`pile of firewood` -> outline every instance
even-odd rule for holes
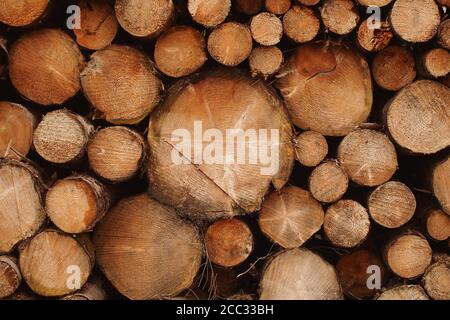
[[[447,0],[80,0],[2,0],[0,10],[0,298],[13,299],[312,299],[450,299],[450,53],[450,21],[447,17]]]

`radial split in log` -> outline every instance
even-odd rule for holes
[[[251,34],[254,40],[260,44],[266,46],[270,46],[275,45],[280,42],[283,34],[283,28],[281,20],[278,17],[271,13],[264,12],[255,16],[251,19],[250,28]]]
[[[231,4],[231,0],[188,0],[188,5],[187,3],[188,10],[194,21],[206,27],[214,27],[218,25],[224,21],[230,12]]]
[[[0,157],[9,157],[14,158],[25,157],[28,153],[32,144],[34,128],[35,128],[37,122],[35,116],[23,106],[15,103],[2,101],[0,104]]]
[[[160,92],[162,88],[161,82],[156,75],[153,63],[144,53],[128,46],[113,45],[103,50],[95,52],[81,75],[81,80],[84,94],[102,118],[109,122],[116,124],[135,124],[141,121],[150,113],[160,100]]]
[[[421,154],[430,154],[435,153],[449,146],[450,144],[450,89],[444,85],[437,82],[426,80],[421,80],[415,82],[401,90],[384,108],[385,125],[394,141],[401,147],[412,153]]]
[[[450,155],[443,160],[439,162],[433,166],[431,176],[431,185],[433,193],[437,199],[441,206],[444,211],[449,215],[450,215],[450,161]]]
[[[10,26],[17,27],[21,27],[28,26],[37,22],[43,17],[48,9],[50,4],[50,0],[3,0],[1,4],[0,11],[0,22]]]
[[[74,175],[58,181],[48,190],[46,197],[46,211],[53,223],[60,229],[65,232],[74,234],[89,231],[93,228],[98,221],[103,218],[109,208],[111,201],[110,196],[105,186],[94,178],[86,175]]]
[[[258,13],[263,9],[264,5],[264,0],[232,0],[233,8],[235,11],[248,15],[254,15]]]
[[[91,138],[87,147],[87,151],[90,167],[101,177],[114,182],[119,182],[127,180],[135,176],[144,165],[144,162],[147,158],[147,149],[146,144],[142,136],[138,133],[126,127],[120,126],[114,126],[105,128],[95,133]]]
[[[124,30],[136,37],[149,38],[153,38],[157,36],[172,23],[174,12],[174,6],[172,0],[115,0],[115,10],[118,21]]]
[[[270,260],[263,273],[260,285],[261,291],[260,300],[335,300],[343,298],[342,291],[337,278],[336,272],[333,266],[327,262],[318,255],[307,249],[291,249],[277,255]]]
[[[12,295],[17,289],[20,285],[22,280],[22,276],[19,268],[17,264],[17,260],[13,257],[9,256],[4,256],[0,255],[0,300]]]
[[[150,184],[149,192],[158,200],[176,208],[193,219],[214,219],[257,211],[272,182],[277,190],[282,188],[291,172],[293,165],[292,129],[281,100],[266,85],[263,81],[256,81],[245,74],[235,69],[216,68],[206,73],[195,75],[187,81],[180,81],[171,88],[163,104],[151,115],[148,132],[150,152],[148,176]]]
[[[320,202],[331,203],[340,199],[347,191],[349,183],[349,179],[346,173],[336,160],[331,160],[317,166],[312,172],[308,180],[309,189],[314,198]]]
[[[324,213],[320,204],[313,198],[309,192],[297,187],[286,187],[279,192],[274,192],[265,199],[259,213],[259,225],[263,233],[273,241],[285,248],[293,248],[301,246],[304,243],[312,236],[319,231],[323,223]]]
[[[98,277],[94,277],[94,278],[90,280],[85,284],[81,290],[74,293],[66,296],[61,299],[63,300],[84,300],[82,301],[91,300],[106,300],[107,294],[104,288],[104,281]]]
[[[312,131],[307,131],[297,135],[294,141],[295,147],[295,157],[298,162],[305,166],[310,167],[314,167],[318,165],[325,157],[328,153],[328,144],[325,138],[319,133]]]
[[[365,129],[357,129],[346,136],[341,142],[338,148],[337,159],[348,175],[350,179],[360,185],[367,186],[377,186],[388,181],[393,175],[397,169],[398,164],[396,151],[394,146],[387,136],[377,131]]]
[[[29,99],[42,105],[48,105],[61,104],[76,94],[80,88],[80,73],[85,64],[84,58],[75,42],[67,34],[60,30],[56,29],[42,29],[24,35],[15,42],[11,48],[9,58],[9,75],[12,83],[19,93]]]
[[[359,15],[353,1],[349,0],[325,0],[320,10],[321,16],[326,29],[330,31],[339,35],[345,35],[350,33],[354,29],[355,29],[360,19]]]
[[[281,15],[286,13],[289,10],[291,6],[291,0],[265,0],[265,7],[267,11],[277,15]]]
[[[81,23],[80,28],[75,28],[74,31],[77,43],[84,48],[92,50],[100,50],[110,45],[116,36],[119,26],[113,7],[109,4],[107,0],[96,0],[92,1],[82,0],[78,4],[81,12],[80,19]]]
[[[93,125],[86,119],[79,115],[64,109],[47,113],[37,127],[34,133],[33,144],[38,154],[46,160],[51,162],[60,164],[75,161],[81,159],[84,155],[89,138],[94,129]]]
[[[358,246],[366,239],[370,229],[370,221],[369,216],[365,208],[357,202],[352,200],[341,200],[331,205],[327,210],[324,219],[324,231],[326,236],[331,243],[336,246],[346,248],[352,248]]]
[[[156,299],[175,296],[182,291],[190,287],[200,267],[203,249],[199,237],[198,230],[178,217],[175,211],[158,203],[147,195],[143,194],[122,200],[108,213],[95,229],[94,240],[98,263],[100,268],[113,285],[125,296],[132,299]]]
[[[298,43],[302,43],[310,41],[314,39],[317,35],[320,29],[320,21],[312,9],[295,5],[283,16],[283,30],[287,37],[294,41]]]
[[[382,293],[376,300],[408,300],[408,301],[415,300],[429,300],[429,298],[423,289],[420,285],[402,285],[387,290]]]
[[[253,234],[247,225],[238,218],[220,220],[210,225],[207,230],[205,237],[205,245],[208,257],[212,262],[220,266],[227,267],[232,267],[238,265],[247,259],[253,249]]]
[[[447,19],[442,22],[441,23],[438,30],[438,44],[442,47],[448,50],[450,50],[450,19]]]
[[[450,53],[446,49],[440,48],[436,48],[428,51],[421,56],[418,63],[418,69],[423,76],[431,78],[445,77],[446,75],[450,73]]]
[[[392,91],[396,91],[413,82],[416,76],[416,68],[414,58],[412,52],[405,47],[395,46],[390,46],[378,53],[375,57],[372,64],[372,73],[375,81],[381,88]]]
[[[281,51],[278,47],[274,46],[265,47],[264,45],[259,47],[253,48],[249,58],[249,65],[251,73],[253,77],[260,76],[266,79],[271,76],[277,73],[280,69],[284,61],[283,53]]]
[[[437,5],[434,0],[396,0],[393,5],[390,14],[390,22],[394,32],[401,38],[406,41],[414,43],[420,43],[425,42],[433,38],[436,33],[440,23],[440,13]]]
[[[92,244],[89,238],[86,234],[76,238],[55,230],[45,230],[37,235],[30,241],[24,245],[20,252],[20,267],[22,271],[24,279],[32,290],[39,295],[48,297],[61,296],[77,291],[85,284],[90,274],[95,262],[95,258]]]
[[[362,22],[359,27],[357,34],[357,44],[364,50],[368,52],[377,52],[387,47],[391,41],[393,35],[390,30],[390,26],[388,22],[381,22],[380,28],[375,28],[374,26],[370,25],[371,19],[367,19]]]
[[[432,256],[432,250],[427,240],[420,233],[414,232],[403,232],[388,243],[385,249],[384,255],[386,263],[392,271],[394,273],[400,277],[408,279],[413,279],[423,274],[431,262]]]
[[[45,211],[41,199],[44,188],[38,172],[31,166],[17,161],[11,160],[0,159],[0,222],[0,253],[6,253],[12,250],[17,243],[31,236],[37,232],[44,222],[45,218]]]
[[[367,120],[372,106],[372,88],[370,72],[366,61],[355,52],[343,46],[323,43],[316,43],[303,45],[299,48],[281,70],[277,84],[286,102],[292,123],[305,130],[312,130],[328,136],[344,136],[356,127]]]
[[[367,249],[361,249],[351,253],[341,256],[336,266],[336,269],[339,281],[345,294],[351,298],[362,299],[370,299],[376,294],[379,289],[372,287],[369,288],[370,278],[375,268],[379,268],[379,284],[383,285],[387,278],[387,273],[383,262],[375,253]]]
[[[450,236],[450,216],[443,211],[439,209],[432,208],[427,210],[425,214],[424,221],[426,231],[429,236],[434,240],[438,241],[442,241],[447,240]]]
[[[416,207],[416,200],[414,195],[410,189],[403,183],[395,181],[390,181],[382,185],[381,185],[374,190],[369,197],[368,204],[368,208],[371,218],[378,224],[387,228],[397,228],[404,225],[413,217]]]
[[[216,27],[209,36],[207,43],[208,50],[213,59],[222,64],[228,66],[236,66],[249,57],[252,49],[252,39],[250,30],[245,25],[235,22],[227,22]]]
[[[189,26],[176,26],[171,28],[160,36],[157,40],[155,47],[154,55],[156,67],[165,74],[176,78],[188,75],[198,70],[204,64],[207,59],[205,41],[202,34],[195,29]]]
[[[426,291],[431,298],[435,300],[450,300],[450,264],[448,255],[446,261],[439,261],[432,263],[425,273],[422,279],[423,286]]]

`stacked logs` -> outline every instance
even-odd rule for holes
[[[102,300],[114,297],[133,299],[380,299],[449,300],[450,286],[450,88],[450,23],[446,13],[448,1],[420,0],[104,0],[78,0],[80,25],[68,29],[65,1],[45,0],[4,0],[0,12],[0,299],[36,299],[47,297],[68,300]],[[373,15],[374,6],[379,8],[381,16]]]

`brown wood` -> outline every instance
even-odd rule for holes
[[[57,104],[62,104],[75,95],[80,90],[80,73],[84,66],[84,58],[75,42],[64,32],[58,29],[40,29],[40,30],[25,34],[14,43],[9,52],[9,75],[12,83],[19,93],[28,99],[45,106]]]
[[[52,297],[61,296],[71,293],[77,290],[75,282],[71,282],[70,275],[77,275],[76,269],[78,267],[80,284],[82,287],[86,282],[90,274],[95,262],[95,258],[93,248],[87,235],[83,235],[78,238],[68,235],[56,230],[47,229],[37,235],[23,246],[20,251],[20,268],[23,274],[23,278],[31,289],[36,293],[42,296]]]
[[[440,14],[438,6],[434,0],[396,0],[393,5],[390,14],[390,22],[394,32],[403,40],[414,43],[420,43],[428,41],[435,36],[440,22]]]
[[[44,222],[46,216],[42,201],[41,201],[44,190],[44,186],[39,173],[35,168],[28,164],[21,162],[0,158],[0,221],[3,221],[0,225],[0,253],[8,253],[21,241],[30,237],[38,231]]]
[[[263,9],[264,5],[264,0],[232,0],[233,9],[238,12],[248,15],[254,15],[258,13]]]
[[[357,129],[346,136],[339,145],[337,153],[337,159],[348,175],[350,179],[360,185],[367,186],[377,186],[386,182],[391,178],[397,169],[398,164],[396,151],[394,146],[387,136],[377,131],[366,129]]]
[[[450,103],[450,89],[447,87],[437,82],[425,80],[421,80],[415,82],[401,90],[385,107],[384,113],[385,117],[385,125],[394,141],[401,147],[407,151],[418,154],[431,154],[439,151],[450,145]]]
[[[115,3],[115,10],[117,19],[122,28],[133,36],[144,38],[153,38],[157,36],[168,27],[169,27],[173,20],[174,10],[174,6],[172,0],[117,0]]]
[[[431,172],[431,186],[433,193],[442,207],[443,211],[450,215],[450,192],[449,194],[450,186],[450,155],[440,161],[434,165]]]
[[[197,229],[180,218],[173,209],[160,204],[147,195],[143,194],[121,200],[105,217],[96,228],[94,234],[94,241],[99,267],[119,292],[131,299],[155,299],[175,296],[184,290],[190,287],[200,267],[203,249]]]
[[[162,88],[161,82],[157,76],[152,61],[142,52],[131,47],[119,45],[113,45],[105,49],[95,52],[92,56],[81,76],[81,80],[83,89],[83,93],[97,111],[99,117],[104,119],[109,122],[116,124],[135,124],[143,120],[158,103],[160,100],[160,92]]]
[[[114,8],[109,4],[107,0],[96,0],[92,1],[82,0],[78,2],[81,14],[80,18],[81,24],[80,28],[75,28],[74,31],[77,43],[82,47],[92,50],[100,50],[110,45],[116,36],[119,26],[115,13]]]
[[[86,147],[94,128],[90,121],[79,115],[65,109],[60,109],[46,114],[35,130],[33,140],[34,147],[38,154],[46,160],[51,162],[60,164],[78,160],[84,156]]]
[[[442,21],[439,27],[437,36],[438,38],[438,44],[442,47],[448,50],[450,50],[450,19],[444,19],[446,20]]]
[[[402,285],[386,290],[376,299],[379,300],[429,300],[429,298],[423,289],[420,285]]]
[[[314,169],[311,174],[308,181],[309,190],[315,199],[321,202],[330,203],[337,201],[346,193],[349,183],[349,179],[346,173],[336,160],[330,160],[321,164]]]
[[[345,294],[350,298],[355,299],[371,299],[378,291],[378,289],[369,289],[367,283],[371,273],[368,271],[370,267],[375,266],[379,268],[380,272],[380,284],[383,286],[387,279],[387,271],[382,260],[371,249],[361,249],[344,255],[340,257],[336,265],[336,269],[339,281]]]
[[[86,175],[74,175],[58,181],[48,190],[46,197],[46,211],[53,223],[60,229],[65,232],[74,234],[91,231],[98,221],[102,219],[109,208],[111,201],[111,197],[105,185],[94,178]]]
[[[295,147],[295,154],[296,160],[305,166],[310,167],[314,167],[318,165],[325,157],[328,153],[328,144],[325,138],[319,133],[312,131],[306,131],[297,135],[294,141]]]
[[[294,41],[298,43],[302,43],[310,41],[314,39],[318,35],[320,28],[320,21],[312,9],[295,5],[283,16],[283,30],[287,37]]]
[[[430,266],[425,273],[422,279],[422,283],[425,290],[430,297],[434,300],[450,300],[450,259],[448,255],[446,255],[446,259],[441,259],[441,261],[437,261],[430,265]]]
[[[304,243],[317,232],[319,231],[323,223],[324,216],[324,212],[321,205],[313,198],[309,192],[300,188],[291,186],[292,187],[286,187],[279,192],[273,192],[263,201],[259,214],[259,218],[258,222],[262,232],[273,241],[285,248],[295,248],[300,246]]]
[[[298,2],[304,5],[309,6],[313,6],[319,3],[321,1],[319,0],[298,0]]]
[[[249,59],[249,65],[252,77],[260,76],[266,79],[271,76],[277,73],[280,69],[284,61],[283,54],[279,48],[275,46],[260,46],[252,49]]]
[[[147,147],[143,137],[135,131],[123,126],[112,126],[100,130],[93,135],[90,140],[87,147],[87,153],[90,166],[95,173],[103,178],[113,182],[121,182],[132,178],[146,165],[145,162],[147,158]]]
[[[369,25],[369,20],[367,19],[362,22],[359,27],[357,33],[357,44],[364,50],[368,52],[377,52],[387,47],[390,43],[393,37],[390,27],[389,23],[385,21],[381,22],[380,28],[374,28]]]
[[[231,5],[231,0],[188,0],[188,10],[193,20],[198,23],[206,27],[214,27],[224,22],[230,11]]]
[[[260,286],[260,300],[337,300],[343,298],[342,290],[338,281],[334,267],[318,255],[309,250],[300,248],[296,248],[282,252],[271,259],[265,269],[262,276]]]
[[[380,225],[387,228],[397,228],[406,224],[414,215],[416,207],[416,200],[414,195],[410,189],[403,183],[396,181],[389,181],[376,188],[370,195],[368,201],[368,208],[371,218]]]
[[[418,62],[418,69],[424,77],[434,78],[443,77],[450,73],[450,53],[446,49],[440,48],[434,48],[422,54]]]
[[[22,276],[19,268],[17,264],[17,259],[11,256],[0,255],[0,299],[3,299],[12,295],[18,289],[20,285],[22,280]]]
[[[3,0],[0,9],[0,22],[15,27],[22,27],[31,25],[39,21],[46,13],[48,9],[50,4],[50,0]]]
[[[189,81],[180,81],[172,86],[165,101],[156,112],[151,115],[148,131],[148,139],[150,151],[148,178],[150,183],[150,193],[158,200],[177,209],[195,220],[200,219],[214,219],[258,211],[263,198],[271,184],[278,190],[284,186],[293,166],[294,154],[292,142],[292,130],[281,101],[267,86],[263,81],[256,81],[238,70],[217,68],[190,78]],[[269,162],[261,158],[251,163],[247,161],[239,161],[235,152],[231,150],[223,150],[222,155],[213,159],[209,157],[211,150],[196,152],[187,151],[185,145],[192,142],[196,121],[201,121],[203,133],[210,128],[222,134],[223,138],[236,147],[236,138],[226,139],[226,130],[230,128],[241,129],[245,132],[249,128],[261,133],[266,128],[267,147],[278,154],[278,171],[275,167],[276,157],[272,158],[273,168],[270,167]],[[251,149],[254,159],[256,146],[264,150],[255,135],[250,135],[241,149],[247,156]],[[180,137],[171,138],[174,130],[185,129]],[[270,129],[278,130],[279,145],[271,135],[277,132]],[[224,159],[230,159],[233,164],[226,164]],[[174,166],[174,153],[177,161]]]
[[[341,45],[336,45],[319,42],[319,43],[301,45],[294,54],[284,66],[280,72],[277,85],[286,103],[293,124],[305,130],[312,130],[327,136],[344,136],[367,119],[372,107],[372,88],[370,72],[366,61],[354,51]]]
[[[16,158],[25,157],[28,153],[32,144],[34,129],[37,123],[36,117],[25,107],[16,103],[1,101],[0,104],[0,156],[5,157]]]
[[[275,15],[271,13],[264,12],[257,15],[252,18],[250,24],[250,28],[251,34],[254,40],[258,43],[265,46],[270,46],[275,45],[279,43],[282,37],[283,33],[283,28],[281,20]]]
[[[208,227],[205,237],[205,246],[208,257],[214,264],[225,267],[232,267],[240,264],[246,260],[253,250],[253,235],[247,224],[238,219],[235,218],[231,219],[224,219],[216,221]]]
[[[357,0],[358,3],[364,6],[371,6],[382,7],[387,5],[391,3],[394,0]]]
[[[220,25],[213,30],[209,36],[207,43],[208,50],[213,59],[222,64],[228,66],[236,66],[249,57],[252,49],[252,39],[250,30],[245,25],[235,22],[228,22]]]
[[[443,211],[435,208],[430,208],[425,213],[424,220],[424,224],[427,235],[431,238],[436,241],[443,241],[447,240],[450,236],[450,216]]]
[[[337,247],[350,248],[358,246],[366,239],[370,229],[370,223],[369,216],[366,209],[362,205],[355,201],[351,200],[341,200],[331,205],[326,211],[324,219],[324,231],[326,236],[331,243]]]
[[[377,54],[374,59],[372,65],[372,73],[375,81],[381,88],[392,91],[396,91],[413,82],[416,76],[416,67],[414,58],[410,50],[405,47],[395,46],[390,46]]]
[[[157,40],[155,47],[154,55],[156,67],[165,74],[176,78],[188,75],[196,71],[203,66],[207,59],[205,41],[201,33],[195,29],[189,26],[174,26],[162,34]]]
[[[84,300],[82,301],[90,300],[94,301],[95,300],[107,300],[108,296],[106,291],[104,287],[104,280],[98,277],[94,277],[87,282],[80,290],[72,294],[70,294],[62,298],[62,300]]]
[[[339,35],[345,35],[350,33],[354,29],[355,29],[360,19],[359,15],[353,1],[349,0],[324,0],[322,5],[320,8],[321,17],[325,27],[328,30]]]
[[[265,7],[267,11],[277,15],[281,15],[286,13],[289,10],[291,6],[291,0],[265,0]]]

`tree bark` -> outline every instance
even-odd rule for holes
[[[0,299],[6,298],[12,295],[18,289],[20,285],[22,280],[22,276],[19,268],[17,264],[17,259],[11,256],[0,255]]]

